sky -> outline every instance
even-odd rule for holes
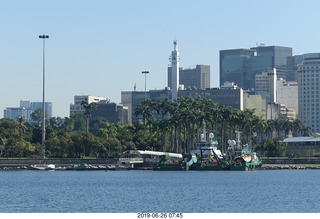
[[[110,98],[111,102],[121,103],[121,91],[133,91],[135,83],[138,91],[145,91],[145,76],[141,71],[150,71],[146,78],[147,90],[164,89],[167,85],[167,69],[171,52],[173,48],[173,41],[177,39],[180,55],[180,66],[184,68],[194,68],[197,64],[210,65],[211,73],[211,87],[219,87],[219,50],[255,47],[263,43],[267,46],[284,46],[293,48],[293,56],[307,53],[320,52],[320,42],[319,13],[320,1],[314,0],[222,0],[113,0],[56,0],[52,1],[36,0],[0,0],[0,118],[3,118],[3,110],[8,107],[19,107],[21,99],[33,102],[42,102],[42,58],[43,40],[39,39],[39,35],[49,35],[45,42],[45,100],[53,103],[53,117],[69,117],[69,109],[74,100],[74,95],[90,95]]]

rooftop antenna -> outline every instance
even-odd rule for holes
[[[134,91],[136,91],[136,82],[134,85]]]

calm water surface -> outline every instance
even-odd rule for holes
[[[173,212],[196,213],[268,213],[272,212],[277,213],[320,213],[320,170],[271,170],[242,172],[226,171],[136,171],[0,171],[0,213],[49,213],[53,212],[70,213],[122,213],[145,212]]]

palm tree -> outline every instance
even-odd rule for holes
[[[24,124],[24,116],[17,116],[17,121],[18,125],[19,133],[20,138],[22,138],[22,134],[24,134],[26,129],[26,126]]]
[[[85,111],[84,110],[84,114],[86,117],[86,133],[89,133],[89,121],[91,114],[92,110],[97,108],[95,107],[97,107],[95,102],[93,102],[89,103],[87,97],[85,100],[81,102],[81,104],[83,107]]]
[[[147,121],[151,119],[153,117],[152,110],[153,112],[152,106],[151,108],[153,102],[149,99],[146,100],[140,103],[137,107],[135,112],[135,116],[137,116],[142,115],[143,119],[143,122],[145,126],[147,122]]]

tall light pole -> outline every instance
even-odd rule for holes
[[[145,101],[147,99],[146,96],[146,75],[150,72],[148,71],[142,71],[142,74],[145,74]]]
[[[44,35],[39,35],[39,38],[42,39],[43,39],[43,95],[42,112],[42,158],[45,158],[45,39],[48,39],[49,37],[50,36],[46,35],[42,34]]]

